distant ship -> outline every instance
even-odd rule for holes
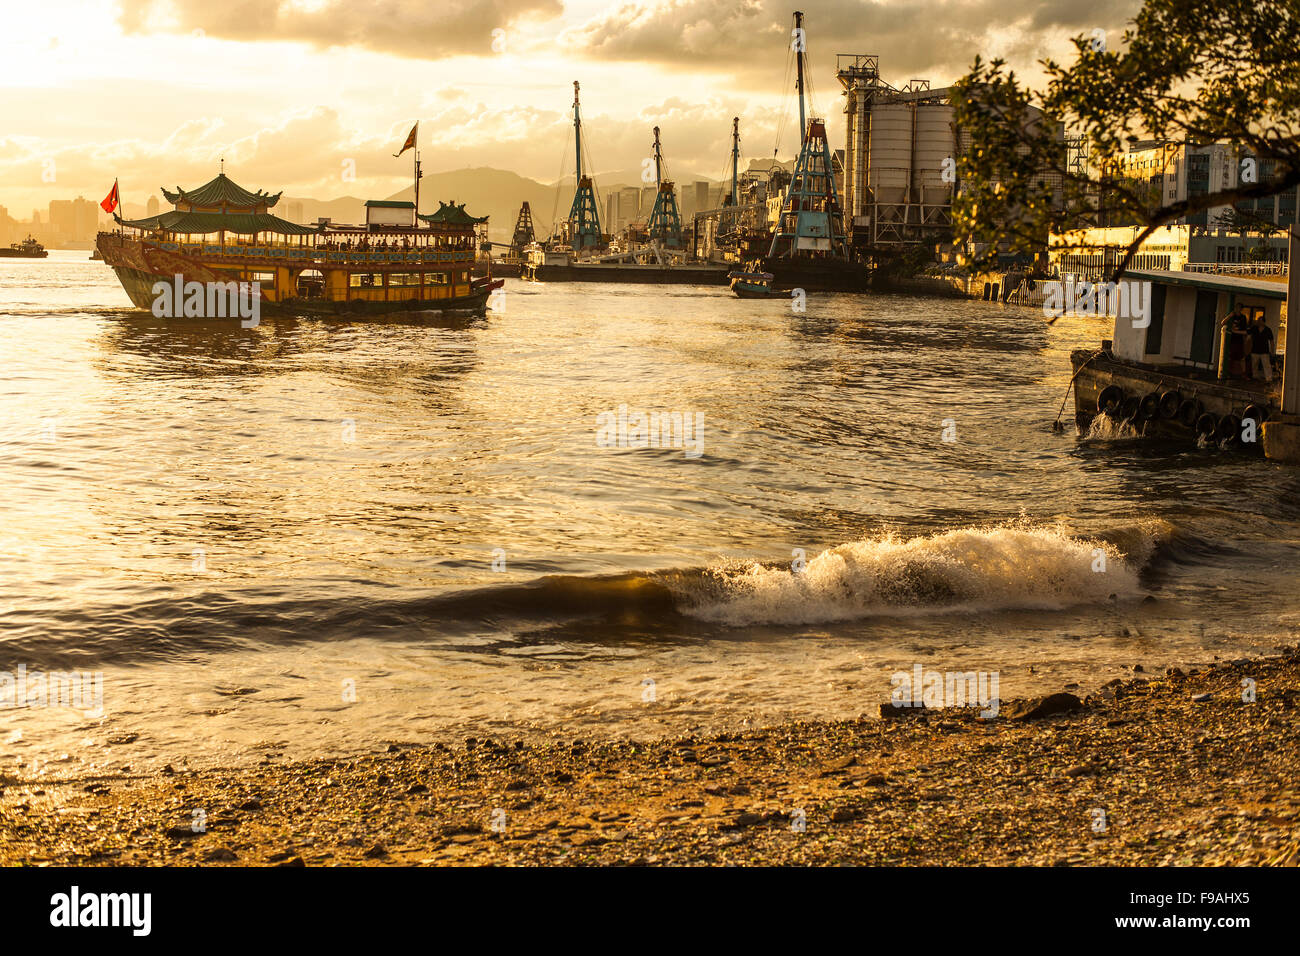
[[[502,279],[474,279],[476,226],[486,221],[469,215],[461,204],[443,202],[433,215],[417,215],[415,202],[367,201],[365,224],[299,225],[271,214],[281,195],[249,191],[222,174],[196,189],[162,190],[175,210],[139,220],[116,219],[120,229],[98,234],[96,246],[137,308],[153,309],[157,282],[254,283],[259,283],[260,308],[269,314],[358,315],[403,312],[484,312],[490,292],[504,284]]]
[[[523,277],[536,281],[600,282],[698,285],[721,285],[727,282],[728,266],[724,264],[682,261],[668,257],[655,245],[583,259],[576,258],[572,249],[565,245],[553,245],[548,248],[540,243],[533,243],[524,251]]]
[[[522,277],[535,281],[677,284],[697,285],[726,283],[728,265],[698,261],[686,247],[673,182],[664,178],[664,166],[659,127],[653,127],[653,154],[656,200],[639,242],[630,235],[615,241],[601,231],[594,181],[584,172],[579,87],[575,80],[574,118],[576,187],[568,219],[562,224],[558,235],[546,242],[536,241],[527,204],[521,210],[512,246],[521,251]]]
[[[0,247],[0,258],[46,258],[48,254],[47,250],[33,238],[30,236],[21,243],[14,243],[6,249]]]
[[[872,275],[867,267],[851,260],[843,224],[843,215],[835,182],[824,120],[805,114],[805,90],[806,44],[796,50],[796,76],[801,137],[801,149],[766,256],[732,273],[733,289],[739,295],[758,292],[756,286],[785,290],[866,292]],[[794,35],[804,37],[802,13],[794,13]],[[771,276],[763,283],[754,283],[751,278],[759,273]]]

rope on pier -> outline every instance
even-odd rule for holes
[[[1060,419],[1069,396],[1071,387],[1073,387],[1075,379],[1093,360],[1104,353],[1104,349],[1099,348],[1084,362],[1075,371],[1067,385],[1063,399],[1056,418],[1051,427],[1054,432],[1060,432],[1065,429]]]

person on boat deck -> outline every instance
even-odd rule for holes
[[[1221,322],[1229,339],[1229,377],[1242,378],[1248,377],[1247,365],[1249,352],[1249,322],[1241,306],[1237,305]]]
[[[1264,320],[1263,315],[1258,315],[1250,334],[1252,344],[1251,353],[1252,377],[1267,382],[1272,382],[1272,361],[1274,349],[1274,335]]]

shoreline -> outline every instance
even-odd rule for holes
[[[894,711],[884,718],[788,722],[744,732],[672,737],[652,741],[543,743],[467,738],[461,744],[396,747],[364,757],[312,759],[272,765],[26,782],[0,773],[0,863],[7,865],[669,865],[772,864],[961,865],[1300,865],[1300,647],[1270,657],[1171,669],[1163,676],[1136,675],[1081,694],[1002,702],[998,717],[981,721],[970,710]],[[1243,701],[1242,680],[1255,681],[1255,701]]]

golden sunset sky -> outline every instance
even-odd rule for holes
[[[614,4],[583,0],[36,0],[6,4],[0,51],[0,202],[18,219],[76,193],[98,201],[118,176],[124,201],[141,204],[161,186],[195,186],[211,178],[222,155],[228,172],[243,185],[320,199],[387,196],[410,183],[410,157],[391,158],[414,120],[419,120],[426,173],[490,165],[551,183],[573,166],[566,144],[574,79],[581,80],[588,147],[597,172],[638,168],[649,153],[650,127],[661,125],[670,174],[720,178],[726,169],[731,116],[739,114],[745,159],[773,156],[780,116],[792,108],[784,83],[793,2],[710,0]],[[917,76],[945,86],[967,69],[974,56],[1002,56],[1031,78],[1038,59],[1069,57],[1069,37],[1101,27],[1117,42],[1139,0],[880,0],[804,1],[815,106],[830,122],[832,148],[842,147],[841,98],[833,70],[837,53],[879,53],[884,77],[897,85]],[[781,159],[791,158],[796,138],[788,121],[779,143]],[[344,180],[345,160],[355,160],[356,181]]]

